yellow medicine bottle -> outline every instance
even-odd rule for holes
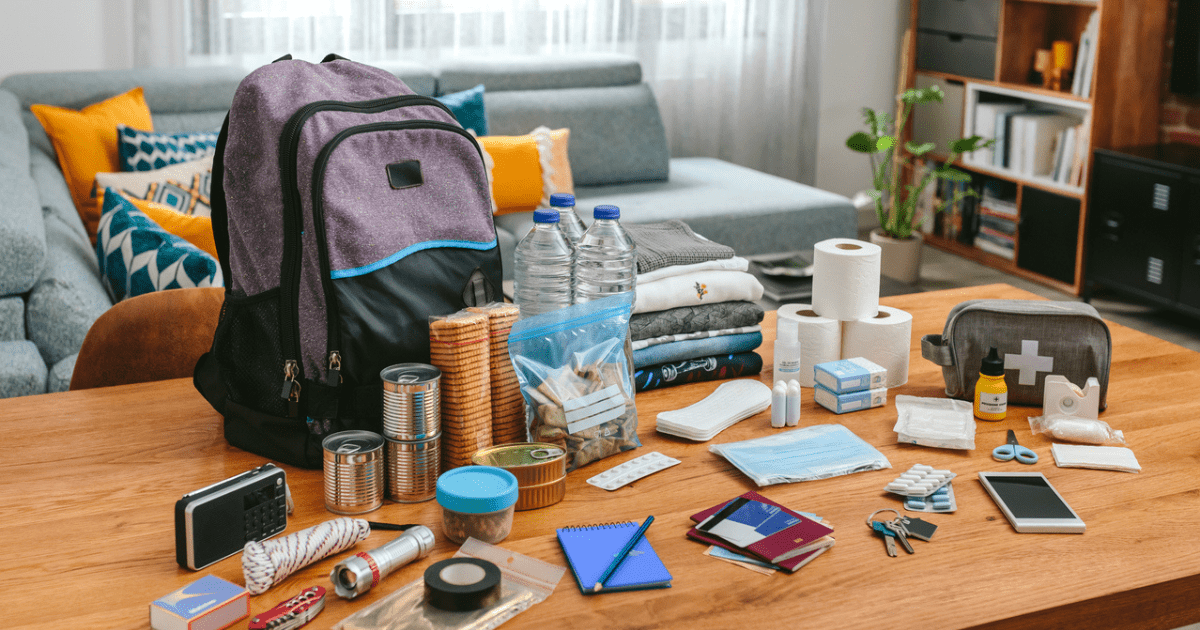
[[[988,354],[982,361],[980,375],[975,387],[974,402],[974,414],[978,419],[992,421],[1002,420],[1006,417],[1007,405],[1007,387],[1004,377],[1004,363],[998,354],[997,348],[991,347]]]

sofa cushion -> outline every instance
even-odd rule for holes
[[[211,217],[186,215],[177,211],[173,208],[142,199],[133,199],[126,197],[136,208],[142,212],[161,228],[169,233],[182,238],[214,259],[218,259],[219,255],[216,249]]]
[[[26,339],[25,328],[25,302],[22,296],[12,296],[0,298],[0,341],[17,341]]]
[[[23,293],[29,290],[36,281],[45,260],[45,235],[35,183],[30,174],[30,152],[28,135],[22,121],[17,98],[7,91],[0,90],[0,296]]]
[[[175,133],[159,133],[144,131],[124,125],[118,125],[118,149],[120,160],[120,170],[125,172],[142,171],[152,171],[183,162],[188,162],[211,156],[215,153],[215,149],[218,138],[218,131],[210,131]]]
[[[439,93],[460,91],[479,84],[485,85],[488,91],[532,90],[630,85],[641,83],[641,66],[635,58],[618,54],[596,53],[587,55],[557,56],[503,56],[484,58],[446,60],[441,64],[438,73],[438,85]]]
[[[522,135],[539,126],[570,129],[569,157],[575,186],[616,184],[667,179],[669,154],[659,110],[649,86],[638,84],[629,86],[613,87],[495,92],[489,91],[485,94],[490,132],[496,135]]]
[[[183,214],[202,216],[211,216],[210,195],[213,157],[209,156],[198,160],[174,164],[157,170],[119,173],[97,173],[95,177],[95,195],[107,188],[112,188],[120,191],[130,198],[145,199],[170,207]]]
[[[78,357],[78,352],[62,360],[55,364],[50,368],[47,381],[47,393],[55,393],[67,391],[70,385],[75,365]]]
[[[31,110],[41,123],[51,140],[60,166],[64,174],[76,208],[79,212],[90,237],[94,237],[100,212],[91,190],[96,173],[119,171],[117,125],[124,124],[146,129],[152,129],[151,116],[143,97],[143,90],[139,87],[124,93],[77,110],[42,104],[32,104]]]
[[[47,368],[35,345],[30,341],[0,341],[0,398],[6,398],[46,393]]]
[[[47,364],[52,365],[77,352],[90,326],[98,317],[113,305],[101,283],[95,252],[83,233],[78,217],[74,217],[74,224],[67,223],[54,212],[46,212],[45,217],[47,248],[47,260],[41,276],[27,297],[26,324],[28,338],[36,344]]]
[[[478,136],[484,136],[488,134],[484,97],[484,88],[482,84],[466,90],[438,96],[437,100],[446,105],[462,127],[473,132]]]
[[[220,267],[215,259],[179,237],[169,233],[136,208],[130,201],[112,189],[106,189],[104,196],[104,205],[97,236],[96,248],[102,280],[115,303],[138,295],[178,288],[223,286]]]

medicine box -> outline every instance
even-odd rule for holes
[[[882,388],[837,394],[818,384],[814,389],[814,397],[817,403],[837,414],[884,406],[887,399],[887,388]]]
[[[156,630],[221,630],[247,617],[250,611],[247,591],[242,587],[212,575],[208,575],[150,603],[150,626]]]
[[[814,366],[814,378],[817,384],[836,394],[886,387],[888,370],[864,358],[858,357],[822,363]]]

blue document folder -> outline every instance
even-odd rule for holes
[[[592,595],[594,585],[604,571],[639,528],[639,524],[635,522],[563,528],[557,530],[558,539],[582,593]],[[636,590],[671,587],[672,576],[663,564],[646,538],[642,537],[626,558],[608,580],[601,592],[621,590]]]

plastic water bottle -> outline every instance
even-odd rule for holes
[[[635,291],[636,279],[636,250],[633,240],[619,222],[620,210],[616,205],[599,205],[594,208],[594,222],[585,232],[577,247],[575,303],[580,303],[599,299],[617,294]]]
[[[514,300],[520,310],[520,318],[529,317],[572,305],[574,296],[574,280],[575,250],[559,228],[559,212],[551,208],[534,210],[534,228],[518,243],[514,257]]]
[[[575,195],[564,193],[553,193],[549,199],[550,206],[558,210],[560,214],[560,228],[572,245],[577,246],[586,229],[586,226],[575,210]]]

